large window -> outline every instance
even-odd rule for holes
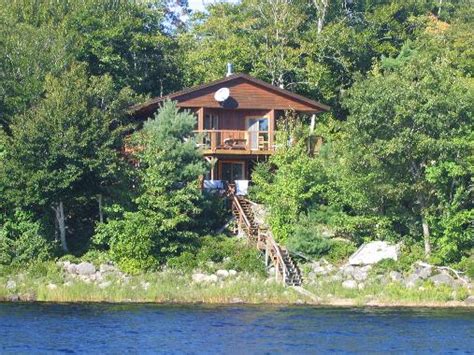
[[[251,150],[264,150],[268,149],[268,137],[269,121],[267,117],[247,117],[247,126],[249,141],[249,146]]]
[[[221,180],[224,180],[232,183],[236,180],[244,180],[245,178],[245,163],[243,162],[222,162],[221,165]]]

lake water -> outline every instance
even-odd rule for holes
[[[301,354],[331,352],[339,353],[343,352],[362,353],[372,352],[413,353],[472,353],[474,349],[474,311],[459,309],[436,310],[424,309],[382,309],[366,308],[356,309],[301,307],[252,306],[190,306],[81,304],[77,305],[29,304],[0,304],[0,353],[157,353],[218,353],[233,354],[262,353],[288,353]]]

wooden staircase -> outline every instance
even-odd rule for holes
[[[270,232],[270,231],[259,226],[255,220],[252,208],[252,202],[241,196],[230,194],[229,196],[232,201],[232,212],[238,222],[240,228],[246,235],[250,243],[258,248],[265,256],[265,261],[267,268],[271,263],[275,269],[275,278],[286,285],[291,286],[300,286],[302,283],[301,273],[297,265],[292,259],[287,249],[277,244]]]

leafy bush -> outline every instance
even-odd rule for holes
[[[336,264],[346,260],[347,258],[357,250],[357,248],[354,243],[348,241],[332,240],[331,247],[326,257],[329,261]]]
[[[51,257],[52,248],[44,237],[40,222],[34,220],[31,214],[21,210],[16,210],[11,218],[3,218],[3,224],[0,216],[0,241],[0,264],[6,264],[21,265],[28,264],[34,261],[41,261],[46,260]]]
[[[250,246],[242,240],[223,236],[207,236],[200,239],[201,244],[199,249],[194,253],[187,251],[176,257],[168,259],[167,265],[172,268],[186,272],[192,271],[193,269],[200,268],[207,271],[212,272],[218,267],[251,273],[264,274],[265,270],[264,264],[260,253],[255,248]],[[212,262],[214,266],[209,266],[209,262]]]
[[[383,259],[374,265],[371,271],[376,274],[384,274],[390,271],[396,270],[399,271],[399,263],[396,261],[392,259]]]
[[[193,270],[198,267],[199,263],[196,257],[196,255],[188,251],[184,251],[181,255],[174,257],[169,258],[167,262],[167,266],[173,269],[180,270],[185,272],[189,272]]]

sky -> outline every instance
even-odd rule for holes
[[[205,5],[210,3],[217,2],[216,0],[188,0],[189,7],[193,10],[196,11],[203,11]],[[225,2],[230,2],[234,3],[238,1],[239,0],[225,0]]]

